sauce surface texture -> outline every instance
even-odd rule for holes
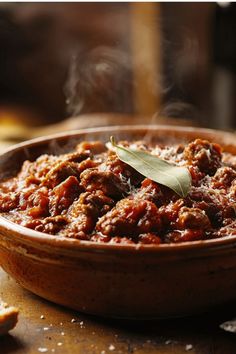
[[[150,244],[173,243],[217,238],[236,235],[236,156],[222,151],[220,146],[201,139],[197,139],[185,145],[149,145],[142,141],[134,142],[123,141],[118,144],[128,147],[133,147],[143,150],[179,166],[187,166],[192,178],[192,185],[189,193],[186,198],[181,198],[174,192],[168,188],[144,177],[128,165],[119,160],[111,145],[98,142],[81,142],[72,152],[60,155],[42,155],[34,161],[25,161],[17,176],[4,181],[0,185],[0,213],[6,218],[25,227],[48,234],[89,241],[131,244]]]

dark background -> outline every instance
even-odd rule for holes
[[[151,117],[155,114],[188,119],[199,125],[218,128],[231,129],[236,127],[235,109],[236,31],[236,3],[163,3],[159,4],[129,3],[0,3],[0,121],[6,119],[6,112],[14,110],[14,119],[26,124],[46,124],[60,121],[70,116],[96,112],[112,112],[142,114]],[[23,109],[25,114],[16,114]]]

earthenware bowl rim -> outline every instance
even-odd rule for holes
[[[5,230],[4,234],[8,234],[12,231],[11,237],[13,241],[19,241],[26,243],[42,246],[53,246],[57,248],[70,250],[76,253],[77,251],[100,252],[127,252],[144,253],[149,252],[158,254],[167,253],[182,251],[190,252],[188,251],[209,250],[224,249],[236,247],[236,236],[226,236],[209,240],[192,241],[188,242],[154,245],[139,245],[127,244],[123,245],[110,243],[98,243],[91,241],[87,241],[72,239],[64,237],[51,235],[32,230],[14,223],[1,216],[0,217],[0,230]],[[36,138],[14,145],[6,149],[0,154],[0,158],[7,154],[21,149],[28,148],[39,144],[62,138],[73,137],[75,138],[80,135],[85,134],[108,132],[131,131],[159,129],[166,131],[175,131],[185,133],[191,132],[195,133],[212,134],[220,136],[227,136],[232,140],[234,137],[234,133],[211,129],[181,126],[149,125],[145,125],[128,125],[116,126],[100,127],[69,131]]]

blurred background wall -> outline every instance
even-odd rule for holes
[[[236,4],[231,3],[0,3],[0,41],[1,45],[0,66],[0,124],[10,120],[30,125],[42,125],[58,122],[70,116],[79,116],[86,113],[105,112],[126,113],[148,117],[157,121],[159,116],[184,118],[195,124],[216,128],[231,129],[236,127],[235,109],[236,27]]]

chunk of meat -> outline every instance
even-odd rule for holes
[[[23,164],[22,168],[18,175],[18,179],[22,181],[26,180],[28,178],[33,177],[38,180],[41,181],[42,177],[43,179],[47,173],[59,162],[60,158],[57,157],[59,156],[44,154],[39,157],[33,162],[26,160]]]
[[[165,235],[165,242],[168,243],[172,243],[187,242],[201,240],[205,238],[205,232],[201,229],[187,229],[183,230],[175,230],[170,232]]]
[[[95,229],[105,235],[114,236],[130,236],[133,238],[143,233],[156,232],[160,230],[162,225],[160,216],[157,208],[154,203],[144,200],[132,199],[124,199],[119,201],[115,207],[109,212],[102,217],[98,222]]]
[[[102,171],[109,171],[113,173],[117,176],[124,181],[127,181],[130,185],[135,186],[137,186],[144,178],[142,175],[130,166],[123,162],[118,158],[117,154],[112,151],[108,153],[107,157],[103,163],[99,166],[99,170]]]
[[[192,207],[197,208],[204,210],[208,217],[214,227],[219,227],[225,217],[227,218],[231,215],[235,215],[233,206],[234,202],[228,198],[225,194],[225,189],[214,189],[210,186],[206,188],[192,188],[189,194],[190,203]],[[229,195],[230,197],[230,192]]]
[[[66,236],[84,240],[90,239],[89,235],[92,231],[97,221],[98,217],[110,210],[114,203],[112,199],[104,195],[103,192],[98,190],[91,193],[87,192],[81,194],[78,200],[75,201],[71,206],[68,212],[68,217],[71,222],[69,226],[64,229],[63,233],[66,233]]]
[[[22,188],[20,192],[19,193],[19,203],[18,205],[21,210],[25,210],[31,208],[35,206],[34,201],[35,198],[37,202],[37,196],[44,194],[45,193],[46,193],[47,188],[45,188],[45,191],[41,190],[39,194],[37,192],[39,191],[39,187],[33,184],[29,186]]]
[[[60,214],[64,211],[68,209],[75,199],[79,196],[81,192],[81,188],[79,183],[76,177],[75,176],[71,176],[66,179],[66,180],[55,187],[52,191],[50,201],[50,213],[53,217]]]
[[[77,177],[78,181],[81,173],[85,170],[96,166],[96,163],[90,159],[86,159],[79,163],[73,162],[64,161],[60,162],[53,167],[47,174],[42,182],[42,183],[50,188],[53,188],[62,182],[66,179],[71,176]]]
[[[205,230],[211,228],[211,224],[209,219],[204,210],[202,210],[198,208],[194,208],[182,207],[179,211],[177,223],[178,228],[183,229],[201,229]]]
[[[27,215],[36,218],[44,217],[49,215],[49,191],[47,187],[39,187],[35,185],[31,185],[31,186],[22,189],[22,190],[19,194],[19,202],[18,206],[19,206],[21,210],[25,210]]]
[[[28,205],[32,206],[27,210],[27,214],[32,217],[35,218],[44,217],[49,215],[49,192],[47,188],[45,187],[41,187],[29,196],[28,201]]]
[[[94,154],[98,154],[102,153],[106,151],[106,147],[105,144],[100,141],[83,141],[76,146],[76,150],[80,153],[88,152]]]
[[[128,245],[135,244],[135,242],[130,238],[126,237],[114,236],[116,237],[112,237],[110,240],[110,243],[115,244],[119,244]]]
[[[147,178],[145,178],[142,182],[141,187],[134,197],[138,198],[148,200],[154,203],[159,206],[163,204],[165,199],[165,198],[160,186],[155,182]]]
[[[162,243],[162,242],[161,238],[157,235],[153,233],[147,233],[145,234],[140,234],[138,237],[138,243],[145,244],[158,244]]]
[[[104,194],[101,190],[94,190],[96,191],[82,193],[77,201],[75,201],[69,210],[69,211],[68,215],[73,218],[77,218],[81,213],[92,216],[95,218],[104,214],[110,210],[114,204],[114,201],[110,198],[105,195]]]
[[[74,176],[79,178],[79,176],[81,172],[79,168],[79,164],[72,162],[63,161],[58,163],[46,174],[46,175],[43,181],[41,183],[49,188],[53,188],[71,176]]]
[[[74,162],[79,163],[88,159],[92,158],[92,154],[88,151],[83,151],[81,152],[77,151],[75,152],[74,152],[63,155],[63,160],[69,162]]]
[[[205,174],[199,170],[198,166],[195,166],[189,165],[188,168],[189,171],[191,176],[192,181],[192,185],[197,186],[199,186],[200,185],[202,180],[205,176]]]
[[[113,173],[108,171],[106,172],[100,171],[97,169],[86,169],[80,176],[81,180],[81,184],[85,189],[87,191],[101,190],[104,194],[110,197],[114,198],[118,198],[123,196],[123,195],[128,193],[129,189],[129,188],[128,184],[122,181],[118,176]]]
[[[213,188],[224,189],[231,186],[232,183],[235,179],[236,181],[236,172],[233,168],[229,167],[222,167],[218,169],[212,179],[212,184]]]
[[[59,215],[54,217],[50,216],[43,219],[33,219],[27,220],[27,219],[22,223],[20,224],[31,229],[33,229],[40,232],[47,233],[53,235],[57,234],[60,230],[64,228],[68,221],[66,217],[61,215]]]
[[[167,204],[162,206],[159,208],[159,212],[163,225],[167,231],[171,226],[176,224],[177,218],[178,220],[179,211],[184,204],[185,203],[183,199],[179,199],[175,202],[171,202]]]
[[[179,197],[176,193],[169,188],[159,184],[149,179],[150,178],[146,178],[142,181],[141,186],[141,188],[134,193],[135,198],[143,199],[148,200],[153,202],[159,207],[163,205],[167,204],[171,201],[172,202],[176,201],[180,198]]]
[[[95,223],[95,221],[91,215],[87,214],[81,212],[76,219],[72,220],[70,220],[70,224],[65,228],[58,233],[58,235],[63,236],[70,238],[73,238],[83,240],[90,240],[90,234],[92,231],[94,227]]]
[[[196,140],[188,144],[184,150],[183,156],[187,160],[190,165],[197,166],[201,172],[203,172],[206,174],[213,175],[216,171],[221,165],[222,155],[221,151],[221,147],[217,144],[211,143],[209,141],[197,139]]]
[[[222,224],[223,218],[223,210],[222,206],[218,203],[211,202],[207,202],[203,200],[198,200],[200,201],[195,201],[192,203],[192,207],[200,209],[204,211],[208,217],[213,227],[217,227]]]
[[[0,212],[5,213],[3,212],[8,212],[16,208],[17,208],[19,201],[19,193],[14,192],[4,193],[3,194],[0,190]]]

